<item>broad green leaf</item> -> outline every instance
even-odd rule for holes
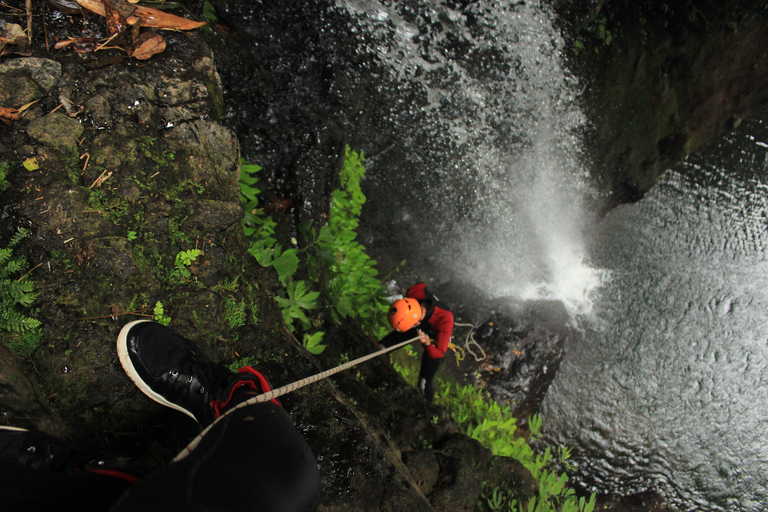
[[[299,261],[296,249],[288,249],[273,260],[272,265],[278,273],[278,278],[281,283],[285,284],[287,279],[295,273],[298,267]]]

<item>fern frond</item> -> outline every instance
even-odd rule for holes
[[[0,266],[2,266],[6,264],[6,263],[10,258],[12,254],[12,250],[7,248],[2,248],[4,249],[0,249]]]
[[[12,238],[7,247],[11,249],[15,247],[19,243],[26,237],[28,236],[29,232],[26,228],[18,228],[16,234]]]
[[[3,309],[0,313],[0,330],[8,330],[20,333],[39,327],[42,324],[39,320],[27,317],[11,309]]]
[[[0,278],[6,278],[11,275],[24,269],[27,265],[25,259],[17,259],[9,261],[4,265],[0,267]],[[2,263],[0,261],[0,266]]]
[[[27,229],[19,228],[7,247],[0,249],[0,331],[11,331],[23,333],[37,328],[41,325],[40,321],[24,315],[14,310],[17,305],[24,307],[30,307],[38,295],[34,293],[34,283],[28,280],[14,280],[9,277],[27,268],[27,262],[24,257],[12,258],[12,250],[28,233]]]

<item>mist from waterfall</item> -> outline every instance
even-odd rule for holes
[[[403,257],[413,262],[428,254],[433,275],[449,276],[456,283],[470,283],[492,298],[561,300],[573,313],[587,312],[590,307],[589,293],[599,285],[603,276],[588,264],[584,244],[588,216],[582,203],[590,192],[581,162],[581,147],[578,133],[585,120],[577,104],[578,84],[562,65],[563,40],[552,24],[551,14],[538,1],[513,3],[487,0],[474,3],[460,13],[436,2],[424,2],[416,8],[363,0],[342,0],[338,2],[361,20],[361,38],[392,71],[397,82],[425,90],[426,105],[402,105],[402,109],[420,110],[427,120],[425,125],[404,127],[397,142],[414,166],[405,170],[371,166],[378,182],[371,207],[391,211],[391,231],[414,231],[414,237],[404,236]],[[401,178],[418,168],[417,192],[407,191],[393,174]],[[424,156],[430,146],[443,148],[441,157],[430,159]]]

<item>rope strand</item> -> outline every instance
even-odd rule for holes
[[[396,350],[419,339],[419,335],[410,339],[354,360],[336,367],[267,392],[253,397],[227,410],[222,417],[237,409],[247,406],[268,401],[296,390],[340,372],[351,367],[392,351]],[[174,458],[173,463],[185,458],[195,447],[218,419],[205,429],[186,447]]]

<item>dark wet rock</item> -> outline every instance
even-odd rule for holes
[[[176,169],[180,176],[202,186],[209,187],[217,191],[216,196],[222,198],[236,197],[240,163],[239,146],[234,132],[216,122],[199,120],[180,125],[170,130],[166,135],[165,141],[169,149],[174,152],[174,158]]]
[[[86,254],[87,263],[84,262],[84,272],[86,276],[90,275],[94,279],[115,279],[115,284],[131,278],[137,267],[133,259],[133,253],[130,241],[122,237],[104,237],[90,240],[83,246],[83,254]]]
[[[59,437],[64,437],[70,433],[70,429],[50,410],[45,401],[40,395],[39,387],[28,378],[22,366],[7,347],[0,343],[0,425],[10,425],[42,432]]]
[[[433,491],[430,496],[430,500],[435,510],[450,510],[460,512],[469,512],[474,510],[482,489],[483,475],[475,470],[466,462],[460,458],[441,452],[435,452],[440,468],[440,475]]]
[[[410,452],[404,455],[403,460],[411,475],[416,482],[423,494],[429,495],[432,491],[437,483],[440,471],[440,467],[436,456],[434,450],[417,450],[419,451]]]
[[[528,417],[537,413],[549,387],[554,379],[564,356],[567,342],[571,336],[567,312],[560,302],[531,302],[512,312],[503,307],[489,314],[490,318],[477,327],[475,337],[489,357],[480,364],[469,364],[480,371],[480,379],[487,383],[486,389],[498,402],[509,406],[518,421],[518,427],[526,428]]]
[[[589,130],[593,173],[604,188],[612,192],[611,204],[640,199],[667,169],[709,140],[733,127],[732,119],[750,117],[768,99],[768,56],[764,50],[768,43],[765,8],[753,2],[701,4],[692,9],[690,4],[658,1],[642,2],[623,0],[600,3],[602,14],[594,3],[554,0],[567,38],[578,39],[586,47],[569,62],[584,81],[584,103],[593,123]],[[606,43],[606,33],[613,34]]]
[[[63,148],[67,147],[74,148],[83,132],[83,128],[78,120],[59,113],[53,113],[53,114],[33,120],[27,125],[26,130],[29,136],[39,143],[56,148]]]
[[[48,186],[41,187],[33,201],[22,203],[21,213],[30,218],[36,219],[35,229],[39,238],[45,241],[49,250],[67,245],[76,245],[98,233],[103,236],[116,234],[114,224],[107,220],[97,211],[91,209],[88,203],[90,198],[88,192],[83,187],[67,185],[63,179]],[[30,173],[26,176],[34,182],[40,177],[47,182],[46,171],[38,173]]]
[[[141,156],[139,150],[137,141],[132,140],[129,133],[123,128],[118,127],[113,130],[97,134],[93,138],[90,142],[88,152],[90,156],[88,177],[92,177],[96,179],[103,169],[117,169],[123,162],[134,162]],[[107,125],[112,121],[106,121],[98,126]],[[119,136],[115,137],[116,132]]]
[[[190,208],[190,214],[184,222],[181,229],[185,232],[192,229],[204,229],[216,231],[226,230],[235,224],[241,221],[243,214],[242,208],[238,202],[231,202],[211,200],[199,200],[194,206]]]
[[[512,490],[512,497],[522,503],[527,502],[534,496],[538,490],[538,483],[529,470],[527,470],[518,460],[508,457],[494,457],[488,475],[487,486],[492,489],[497,488]]]
[[[51,91],[57,85],[62,73],[61,64],[55,60],[44,58],[31,57],[11,59],[0,63],[0,105],[6,107],[18,107],[39,99]]]
[[[476,440],[463,434],[456,433],[450,436],[443,442],[439,445],[439,449],[446,453],[460,458],[469,462],[472,466],[486,471],[490,467],[493,457],[492,452]]]

